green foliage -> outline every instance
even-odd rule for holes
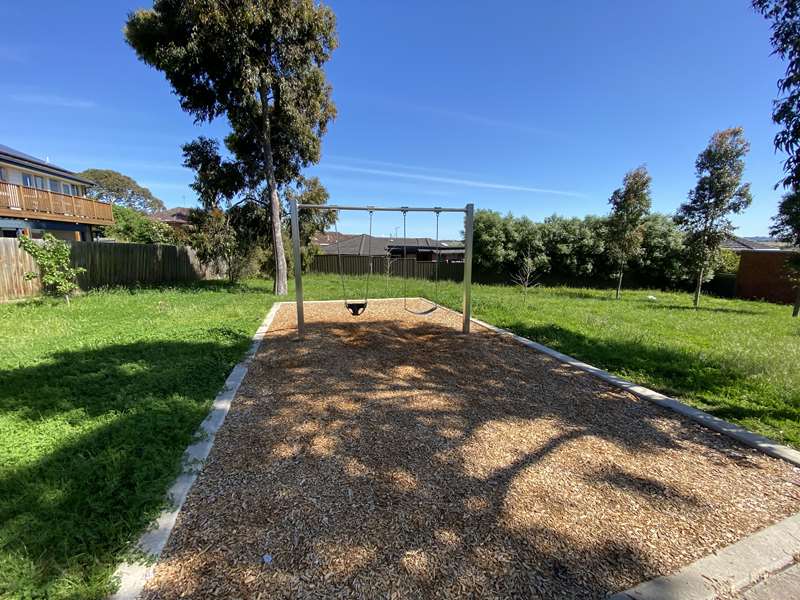
[[[800,4],[795,0],[753,0],[753,7],[771,22],[771,42],[775,53],[787,64],[785,76],[777,81],[780,97],[775,101],[772,118],[774,122],[783,128],[775,136],[775,147],[787,155],[784,165],[785,176],[780,182],[784,187],[800,189],[800,44],[798,44],[798,31],[800,31]]]
[[[191,0],[184,2],[156,0],[151,10],[138,10],[129,16],[125,32],[126,38],[141,60],[165,73],[183,107],[199,121],[210,121],[224,114],[232,128],[224,143],[234,159],[213,161],[218,168],[198,173],[198,180],[222,174],[230,187],[224,188],[242,201],[268,205],[275,267],[275,292],[286,294],[286,263],[284,251],[278,187],[299,179],[303,168],[319,161],[321,139],[335,114],[330,88],[322,68],[337,45],[334,14],[329,8],[313,0],[289,0],[278,2],[249,0],[233,3],[222,0]],[[210,152],[202,139],[183,148],[189,154]]]
[[[45,293],[56,296],[63,296],[69,304],[69,295],[76,290],[78,286],[76,280],[81,273],[85,272],[84,268],[71,266],[70,255],[71,251],[68,243],[57,239],[49,233],[44,233],[43,241],[39,243],[25,236],[19,237],[19,246],[33,257],[39,269],[39,273],[31,272],[25,274],[26,279],[40,278]]]
[[[151,213],[164,210],[165,206],[161,200],[153,195],[149,189],[141,186],[132,178],[116,171],[105,169],[88,169],[78,175],[93,181],[95,185],[89,189],[87,196],[93,199],[136,210],[145,213]]]
[[[152,244],[177,244],[179,240],[175,232],[169,225],[153,219],[137,210],[120,205],[113,205],[112,210],[115,223],[104,227],[104,235],[121,242]]]
[[[480,209],[475,216],[474,260],[478,269],[476,277],[496,281],[511,281],[526,257],[534,261],[538,274],[547,276],[551,281],[600,282],[618,274],[620,265],[607,253],[608,229],[608,218],[590,216],[583,219],[552,216],[538,224],[525,217],[519,218],[509,215],[503,217],[495,212]],[[664,215],[646,215],[640,223],[641,239],[640,251],[631,258],[630,267],[636,281],[659,287],[673,287],[680,284],[686,279],[684,237],[672,218]]]
[[[719,262],[716,270],[722,273],[736,274],[738,271],[740,260],[740,256],[736,253],[727,249],[721,249],[719,256]]]
[[[696,163],[697,185],[689,194],[688,201],[681,205],[676,216],[677,222],[686,233],[686,243],[689,261],[697,273],[697,282],[695,294],[695,306],[699,303],[702,283],[713,276],[713,268],[719,260],[719,251],[721,243],[732,235],[734,227],[728,216],[742,212],[751,204],[750,183],[740,183],[745,168],[744,157],[749,150],[749,144],[744,137],[742,128],[732,128],[714,133],[707,147],[698,157]]]
[[[190,243],[197,253],[198,258],[204,265],[212,266],[220,273],[224,273],[230,282],[234,283],[245,277],[254,275],[260,270],[267,239],[265,231],[261,228],[264,218],[264,208],[256,205],[237,205],[226,211],[218,208],[192,210],[190,220],[193,226]]]
[[[624,177],[623,188],[616,189],[609,200],[612,209],[606,225],[606,247],[610,260],[618,266],[618,297],[624,271],[629,261],[640,253],[643,239],[643,230],[642,225],[644,217],[649,213],[651,205],[651,196],[650,192],[651,178],[645,167],[641,166],[629,172]]]

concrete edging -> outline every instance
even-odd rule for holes
[[[167,493],[173,505],[161,512],[155,523],[155,527],[147,530],[139,539],[135,548],[145,555],[141,561],[133,562],[125,562],[119,565],[114,575],[119,581],[119,587],[109,600],[137,600],[146,581],[153,575],[155,559],[159,557],[175,525],[178,514],[184,503],[188,494],[212,448],[216,434],[222,425],[229,411],[232,402],[248,370],[250,363],[255,355],[279,308],[284,302],[275,302],[272,306],[252,338],[252,343],[244,357],[231,371],[224,384],[222,391],[216,396],[211,409],[197,431],[198,440],[186,448],[182,459],[183,467],[181,472],[171,485]]]
[[[700,559],[674,574],[649,580],[630,589],[610,596],[608,600],[715,600],[722,594],[737,593],[767,576],[793,564],[800,551],[800,514],[795,514],[740,541],[717,552]]]

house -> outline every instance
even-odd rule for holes
[[[79,241],[93,240],[95,227],[114,223],[111,205],[86,198],[86,192],[94,183],[67,170],[4,145],[0,144],[0,237],[17,237],[24,234],[34,238],[41,238],[46,232],[59,239]]]
[[[430,238],[398,238],[370,236],[365,234],[349,235],[338,234],[338,241],[334,234],[324,233],[314,236],[314,242],[318,244],[323,255],[361,256],[390,256],[396,258],[404,257],[413,258],[420,262],[433,262],[437,253],[442,262],[464,262],[464,244],[460,241],[437,241]]]
[[[192,209],[185,207],[177,207],[154,213],[149,217],[153,219],[169,225],[176,231],[185,230],[190,226],[190,222],[189,218]]]

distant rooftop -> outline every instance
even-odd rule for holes
[[[29,168],[33,170],[39,171],[58,176],[87,185],[93,185],[93,181],[83,178],[68,170],[41,159],[32,156],[0,143],[0,160],[24,168]]]
[[[463,242],[451,240],[441,240],[437,243],[433,238],[400,238],[371,236],[364,234],[348,235],[338,234],[338,243],[336,235],[326,234],[318,234],[315,238],[315,242],[319,245],[323,254],[335,254],[367,256],[384,256],[389,249],[401,252],[404,246],[409,252],[420,250],[431,250],[440,249],[441,253],[456,253],[463,252]]]

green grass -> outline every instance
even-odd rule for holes
[[[269,282],[252,282],[235,288],[212,283],[182,288],[93,292],[75,299],[71,307],[50,300],[0,306],[0,506],[0,598],[102,598],[111,590],[111,573],[131,542],[164,505],[163,494],[180,467],[180,457],[228,373],[248,347],[251,335],[272,303]],[[544,287],[530,292],[527,303],[518,289],[499,286],[474,286],[474,315],[642,384],[676,396],[717,415],[800,448],[800,320],[789,318],[790,308],[762,303],[704,298],[700,311],[692,310],[690,295],[628,290],[619,302],[613,300],[613,291]],[[305,280],[306,299],[340,298],[342,285],[334,276],[308,276]],[[403,282],[374,277],[369,296],[401,296]],[[440,302],[460,310],[461,286],[444,282],[440,287]],[[433,286],[428,282],[409,282],[407,294],[433,296]],[[347,279],[349,295],[363,294],[362,281]]]

